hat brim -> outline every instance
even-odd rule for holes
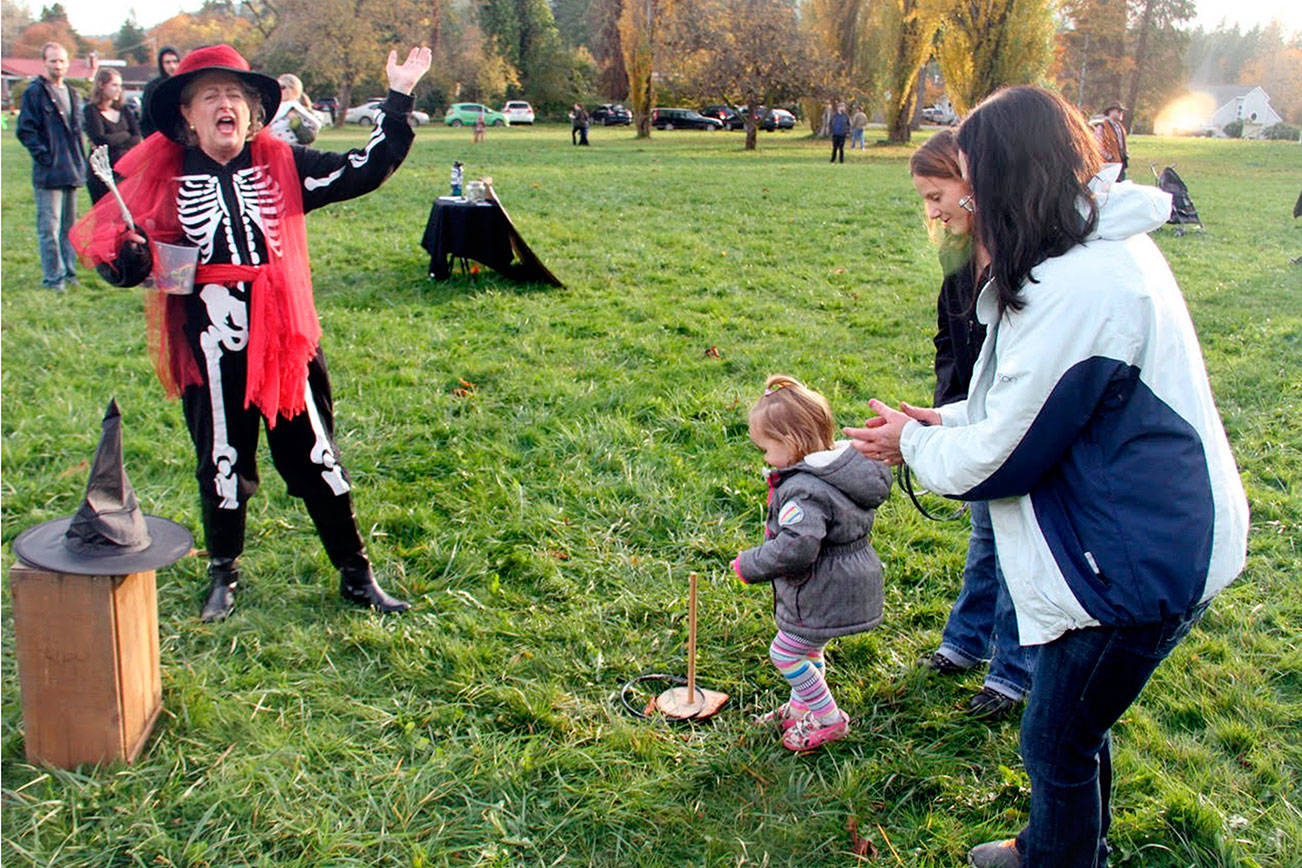
[[[277,80],[261,73],[224,66],[214,65],[171,76],[160,83],[151,96],[148,107],[148,111],[155,128],[174,141],[185,144],[179,133],[181,121],[180,100],[183,89],[192,80],[207,73],[220,72],[234,75],[253,88],[259,94],[264,113],[264,123],[269,122],[275,115],[281,102],[280,87]]]
[[[143,550],[131,552],[117,552],[109,550],[91,555],[80,554],[69,549],[64,542],[67,530],[74,517],[69,517],[48,521],[24,531],[15,538],[12,545],[14,553],[23,561],[32,566],[57,572],[81,575],[97,575],[114,576],[158,569],[174,563],[193,549],[193,538],[189,530],[180,524],[157,516],[144,515],[152,543]]]

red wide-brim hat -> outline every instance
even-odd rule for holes
[[[275,114],[281,102],[280,86],[276,79],[261,73],[252,71],[247,61],[231,45],[217,44],[194,49],[182,59],[175,74],[161,82],[152,95],[147,108],[155,128],[175,141],[182,142],[180,102],[182,91],[188,83],[200,75],[210,72],[226,72],[235,75],[258,93],[264,110],[264,121],[269,121]]]

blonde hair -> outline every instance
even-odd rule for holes
[[[290,73],[286,73],[279,76],[277,80],[282,89],[287,88],[300,95],[302,94],[303,88],[302,81],[295,75]]]
[[[793,449],[795,459],[799,460],[811,453],[833,448],[836,425],[830,406],[822,395],[808,388],[793,377],[783,374],[775,374],[768,377],[764,393],[751,408],[748,419],[751,430],[786,443]]]

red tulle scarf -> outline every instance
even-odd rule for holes
[[[260,199],[268,262],[259,266],[201,265],[195,291],[200,291],[204,282],[220,284],[249,283],[247,373],[244,406],[256,405],[271,427],[279,417],[291,418],[306,408],[307,364],[314,355],[322,332],[314,305],[300,183],[290,147],[263,130],[249,143],[253,165],[263,168],[271,187]],[[157,132],[123,156],[114,168],[124,179],[117,185],[135,221],[151,240],[173,243],[185,241],[177,215],[176,197],[185,149]],[[184,388],[203,382],[199,365],[184,336],[186,298],[148,289],[145,302],[149,346],[156,373],[169,397],[176,397]],[[126,229],[116,199],[106,195],[73,228],[69,235],[84,264],[92,267],[116,260]]]

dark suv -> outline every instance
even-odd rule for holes
[[[701,108],[700,113],[706,117],[718,119],[722,124],[724,129],[731,130],[743,129],[744,125],[743,117],[736,110],[724,105],[708,105]]]
[[[628,125],[632,123],[632,115],[630,111],[620,104],[601,104],[591,108],[589,112],[590,121],[594,123],[600,123],[607,126],[614,125]]]
[[[691,109],[658,107],[652,110],[651,125],[656,128],[664,130],[681,129],[714,130],[722,129],[723,124],[719,119],[707,117]]]

